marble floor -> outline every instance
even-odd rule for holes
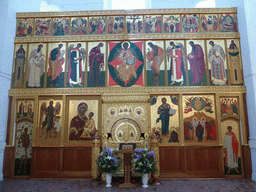
[[[0,182],[0,191],[17,192],[32,192],[36,191],[40,192],[53,191],[55,192],[60,191],[75,191],[79,192],[81,191],[86,192],[99,191],[110,192],[117,191],[115,192],[133,191],[140,192],[138,191],[167,192],[169,191],[174,192],[198,192],[202,191],[211,192],[250,192],[256,191],[256,182],[249,180],[239,178],[237,179],[234,178],[230,179],[177,179],[161,180],[161,185],[154,186],[150,184],[148,188],[142,188],[141,182],[136,182],[136,188],[121,188],[117,186],[121,183],[113,181],[111,188],[106,188],[104,183],[97,185],[92,185],[91,180],[89,179],[6,179]]]

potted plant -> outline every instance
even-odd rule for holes
[[[106,173],[106,183],[107,183],[106,187],[111,187],[112,175],[116,173],[121,164],[118,159],[117,156],[118,151],[113,148],[109,148],[107,149],[104,147],[102,152],[100,153],[98,158],[96,161],[98,165],[100,174],[101,173]]]
[[[154,151],[151,151],[147,148],[138,148],[140,149],[135,149],[135,153],[132,154],[133,158],[133,166],[132,170],[135,172],[140,173],[142,176],[142,187],[148,187],[147,182],[148,184],[148,174],[154,173],[157,171],[155,167],[155,165],[157,162],[155,159],[155,155]]]

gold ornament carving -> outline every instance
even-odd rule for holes
[[[100,41],[119,40],[121,41],[125,39],[134,40],[151,40],[156,39],[161,40],[172,39],[201,39],[199,40],[212,38],[213,39],[220,39],[231,38],[235,39],[240,38],[240,33],[238,32],[210,32],[205,33],[201,32],[197,32],[199,33],[181,33],[159,34],[131,34],[115,35],[117,34],[109,35],[85,35],[77,36],[73,35],[61,36],[30,37],[15,37],[14,43],[21,43],[42,42],[75,42],[80,41],[78,42],[87,41]]]
[[[115,88],[106,88],[108,87],[102,88],[64,88],[32,89],[9,89],[9,96],[15,96],[21,98],[27,98],[29,94],[30,99],[39,95],[41,96],[56,95],[103,95],[103,102],[109,103],[112,102],[145,102],[149,99],[149,95],[156,94],[182,94],[215,93],[226,93],[230,94],[235,93],[246,93],[246,86],[203,86],[169,87],[141,87],[121,88],[123,87]],[[137,96],[136,93],[141,93]]]
[[[96,161],[96,160],[98,157],[100,153],[100,140],[96,139],[94,141],[93,139],[92,145],[93,143],[92,152],[91,168],[91,174],[92,178],[95,178],[93,179],[97,178],[98,174],[98,167]]]
[[[16,14],[17,19],[18,18],[27,18],[31,17],[35,18],[46,17],[61,17],[65,16],[66,17],[71,16],[69,17],[82,16],[89,16],[110,15],[119,15],[150,14],[193,14],[198,13],[202,14],[217,13],[234,13],[238,12],[236,7],[232,7],[230,8],[184,8],[176,9],[178,8],[168,9],[150,9],[144,10],[146,9],[126,10],[117,10],[111,11],[113,10],[105,10],[85,11],[72,11],[52,12],[21,12]]]

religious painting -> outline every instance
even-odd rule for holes
[[[173,40],[175,41],[166,41],[166,55],[167,67],[168,81],[168,85],[171,86],[186,86],[186,74],[185,70],[187,67],[186,68],[185,58],[186,58],[184,46],[184,41],[179,41]]]
[[[50,43],[48,47],[48,56],[47,75],[47,87],[56,88],[63,88],[64,86],[64,81],[65,67],[66,43]]]
[[[153,137],[156,137],[160,144],[161,143],[171,143],[175,144],[180,142],[181,131],[179,127],[179,114],[178,99],[178,95],[166,95],[164,96],[151,96],[150,98],[151,112],[151,125]]]
[[[47,44],[30,44],[29,47],[29,54],[27,66],[27,80],[26,87],[29,88],[43,88],[44,86],[45,67],[46,59],[47,61],[46,54]]]
[[[90,17],[89,20],[89,34],[94,35],[98,35],[107,33],[106,32],[106,17]]]
[[[108,19],[108,34],[123,34],[124,32],[124,16],[109,16]]]
[[[143,75],[143,69],[144,61],[142,53],[143,51],[143,42],[141,41],[139,42],[123,41],[121,42],[109,42],[109,48],[108,67],[109,71],[108,80],[108,86],[119,86],[123,87],[138,86],[144,86]]]
[[[33,19],[19,19],[17,20],[16,31],[16,37],[21,37],[32,36],[33,26]]]
[[[206,86],[207,84],[207,77],[206,70],[207,72],[205,57],[205,44],[203,40],[192,40],[190,41],[186,41],[187,54],[187,60],[189,80],[189,84],[193,86]]]
[[[227,66],[226,55],[225,44],[224,40],[207,40],[206,42],[207,46],[208,58],[208,64],[210,80],[210,85],[228,85]]]
[[[192,33],[199,32],[199,15],[193,14],[195,15],[188,15],[184,14],[186,15],[182,15],[182,28],[183,32],[188,33]]]
[[[164,51],[164,45],[163,41],[146,41],[146,62],[147,64],[146,68],[147,80],[147,86],[164,86],[165,84],[165,76]]]
[[[34,101],[30,100],[18,100],[17,104],[16,121],[18,121],[24,119],[24,118],[33,120],[34,110],[33,112],[34,105]]]
[[[12,88],[23,88],[24,80],[25,65],[27,49],[27,44],[15,44],[15,48],[14,53],[15,51],[14,60],[12,75],[13,80],[12,83]]]
[[[34,35],[37,36],[47,36],[51,35],[50,32],[51,34],[51,29],[52,19],[50,18],[39,18],[35,19],[35,30]]]
[[[202,32],[217,32],[218,28],[218,18],[217,14],[213,14],[209,15],[201,15],[201,22]]]
[[[142,16],[134,15],[130,15],[132,16],[126,16],[127,33],[128,34],[138,34],[143,33],[143,20]]]
[[[69,33],[70,19],[68,18],[54,18],[53,21],[53,36],[61,36],[68,35]]]
[[[240,44],[238,39],[233,39],[231,40],[226,40],[227,46],[228,58],[229,64],[229,68],[231,79],[231,85],[242,85],[243,83],[243,75],[242,68],[241,57]]]
[[[216,113],[214,100],[214,96],[212,95],[195,95],[193,96],[183,96],[182,102],[183,104],[183,111],[184,131],[184,135],[185,143],[202,143],[200,144],[216,143],[217,141],[217,130]]]
[[[105,87],[106,71],[106,66],[105,62],[106,54],[106,43],[104,42],[89,42],[88,45],[88,51],[87,70],[87,87]]]
[[[222,97],[224,98],[220,98],[221,115],[222,118],[232,117],[233,118],[238,118],[239,116],[239,107],[238,98],[236,97]]]
[[[31,166],[32,146],[33,125],[33,121],[23,120],[16,123],[16,129],[15,148],[15,159],[14,176],[29,176],[30,174]]]
[[[160,15],[145,15],[144,18],[144,32],[147,33],[161,33],[162,31],[162,16]]]
[[[223,144],[223,152],[225,175],[242,175],[242,169],[241,146],[240,133],[239,124],[239,120],[236,120],[231,118],[226,120],[221,123],[222,134]]]
[[[81,141],[90,140],[94,137],[97,132],[98,128],[98,109],[99,101],[97,100],[70,100],[69,103],[69,109],[68,130],[68,140],[71,141]]]
[[[181,32],[180,16],[181,15],[164,15],[163,17],[164,29],[164,33],[170,33]]]
[[[85,35],[87,34],[88,22],[86,17],[77,17],[75,18],[71,18],[71,35]]]
[[[68,48],[68,67],[67,72],[68,70],[67,77],[67,87],[72,87],[70,88],[77,87],[83,87],[84,85],[85,68],[86,54],[86,43],[78,42],[76,43],[69,43]]]
[[[238,31],[237,20],[237,15],[235,14],[220,14],[220,31],[223,32],[236,32]]]
[[[41,99],[39,100],[38,119],[39,117],[38,122],[37,137],[36,144],[38,146],[56,146],[60,145],[60,141],[62,129],[62,121],[63,101],[57,98],[55,99]]]

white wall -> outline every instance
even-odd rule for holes
[[[256,181],[256,126],[256,120],[255,116],[256,112],[256,101],[255,97],[256,85],[256,52],[255,45],[256,41],[255,30],[256,26],[255,22],[256,14],[256,2],[249,0],[245,0],[238,4],[238,17],[239,29],[241,37],[242,58],[243,62],[244,76],[245,84],[247,88],[247,99],[248,113],[250,133],[249,144],[250,144],[252,160],[252,180]]]

